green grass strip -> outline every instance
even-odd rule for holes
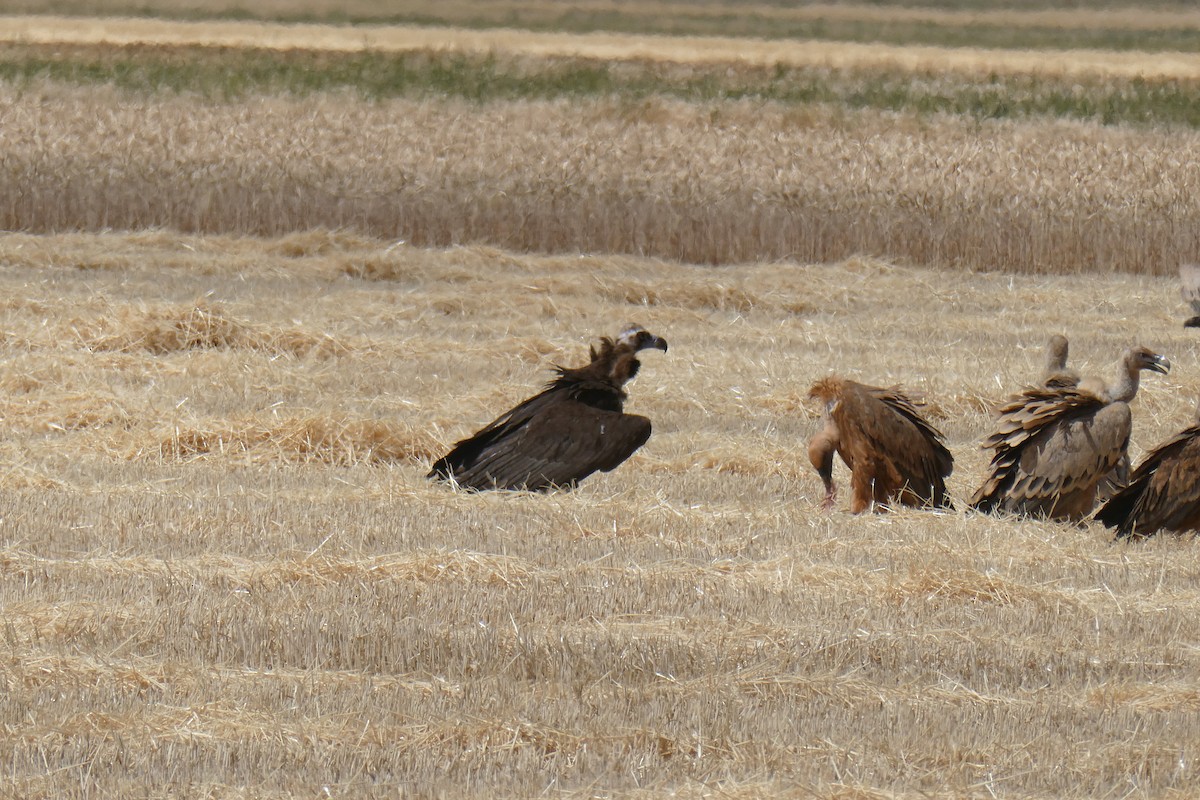
[[[1083,26],[1077,28],[914,22],[903,20],[790,19],[761,11],[765,8],[790,6],[786,3],[724,3],[720,12],[680,3],[668,12],[649,13],[619,6],[603,9],[549,3],[530,6],[506,3],[482,4],[466,14],[460,6],[445,10],[436,3],[408,4],[405,10],[362,11],[360,5],[349,11],[332,8],[328,11],[262,12],[251,4],[215,6],[210,10],[181,8],[168,2],[75,2],[60,0],[52,6],[56,12],[70,14],[119,13],[124,15],[183,20],[217,19],[356,25],[446,25],[476,29],[509,27],[541,32],[585,33],[602,31],[614,33],[719,36],[958,47],[1044,49],[1091,49],[1156,52],[1200,52],[1200,29],[1187,27],[1140,30]],[[924,0],[918,5],[962,11],[1007,8],[1022,10],[1053,8],[1117,8],[1121,4],[1105,2],[1045,3],[1030,1],[991,3],[980,0]],[[0,13],[29,12],[29,0],[0,2]],[[1159,3],[1156,8],[1189,8],[1188,3]],[[884,8],[901,4],[876,0],[875,4]]]
[[[946,113],[977,119],[1057,117],[1117,124],[1200,126],[1200,84],[1185,81],[1109,80],[1088,83],[1027,76],[996,76],[977,81],[965,77],[780,67],[774,68],[680,67],[655,63],[619,64],[582,59],[508,60],[496,57],[426,52],[406,53],[343,53],[196,47],[177,48],[140,46],[120,48],[0,45],[0,80],[23,87],[43,79],[77,85],[110,85],[129,91],[197,94],[209,100],[235,100],[254,94],[306,94],[351,90],[368,100],[408,97],[446,96],[478,102],[608,96],[636,100],[659,95],[700,103],[748,99],[795,105],[818,103],[851,108],[932,114]]]

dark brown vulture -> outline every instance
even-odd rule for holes
[[[1066,337],[1062,335],[1053,335],[1047,346],[1045,367],[1038,383],[1044,388],[1073,388],[1078,385],[1080,378],[1079,374],[1066,366],[1069,353],[1069,343]]]
[[[835,377],[827,377],[816,382],[810,389],[809,397],[822,402],[824,427],[810,441],[808,455],[825,485],[824,508],[831,509],[836,499],[836,488],[832,478],[834,454],[838,453],[851,471],[851,512],[856,514],[873,507],[882,511],[893,499],[904,505],[946,508],[952,507],[945,489],[945,480],[953,470],[953,457],[944,445],[942,434],[919,414],[913,402],[896,388],[878,388]]]
[[[555,367],[558,375],[542,392],[513,408],[470,437],[457,442],[449,453],[435,462],[427,477],[452,480],[460,486],[474,490],[502,489],[539,491],[557,487],[571,488],[596,471],[611,471],[627,459],[650,438],[651,422],[645,417],[623,413],[624,384],[636,375],[640,366],[637,354],[648,347],[667,352],[667,342],[635,325],[626,329],[616,339],[602,337],[599,348],[590,348],[591,363],[579,368]]]
[[[1117,538],[1127,536],[1141,540],[1162,530],[1181,532],[1200,529],[1200,405],[1198,405],[1194,424],[1159,446],[1143,459],[1126,486],[1096,512],[1096,518],[1110,528],[1117,528]]]
[[[1181,284],[1180,290],[1184,301],[1190,305],[1193,315],[1184,322],[1184,327],[1200,327],[1200,264],[1181,263],[1179,269]]]
[[[1200,406],[1197,407],[1197,422],[1148,454],[1134,472],[1127,486],[1111,498],[1096,514],[1096,519],[1108,527],[1116,528],[1118,538],[1124,537],[1145,538],[1160,530],[1177,532],[1200,531]]]
[[[1129,350],[1123,358],[1117,380],[1111,387],[1095,377],[1082,380],[1077,388],[1027,388],[1000,408],[997,429],[983,442],[983,447],[994,451],[988,476],[969,502],[972,507],[983,512],[1002,511],[1057,519],[1080,520],[1090,514],[1096,501],[1098,486],[1126,457],[1132,422],[1129,404],[1136,394],[1142,369],[1165,374],[1171,366],[1166,358],[1141,347]]]

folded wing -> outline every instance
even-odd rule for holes
[[[540,413],[509,420],[503,425],[461,443],[448,456],[434,465],[434,472],[451,475],[460,486],[473,489],[524,489],[537,491],[555,487],[570,487],[597,471],[610,471],[627,459],[650,438],[652,423],[645,417],[602,410],[569,399],[542,409]]]

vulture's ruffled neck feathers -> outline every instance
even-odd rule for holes
[[[574,368],[556,366],[557,377],[546,385],[548,390],[564,390],[573,397],[589,404],[619,410],[627,396],[623,389],[624,384],[636,375],[640,367],[634,347],[624,342],[618,343],[608,336],[600,340],[599,350],[594,345],[590,349],[591,362],[585,366]]]

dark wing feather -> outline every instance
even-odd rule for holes
[[[566,399],[563,391],[552,385],[544,391],[528,399],[505,413],[471,436],[458,441],[449,453],[434,463],[427,477],[447,479],[453,477],[463,483],[461,476],[474,467],[483,454],[498,443],[514,436],[543,410]],[[479,486],[473,488],[493,488],[489,486]]]
[[[600,409],[559,396],[555,402],[543,404],[532,416],[511,419],[474,452],[471,462],[453,471],[453,477],[462,486],[475,489],[517,489],[542,490],[557,486],[571,486],[597,471],[610,471],[623,462],[647,441],[652,430],[648,418]]]
[[[1161,529],[1178,531],[1195,529],[1200,521],[1200,426],[1192,426],[1157,448],[1147,456],[1134,472],[1127,486],[1111,498],[1095,517],[1106,526],[1116,528],[1118,536],[1147,536]]]
[[[1102,504],[1126,486],[1129,482],[1133,468],[1131,459],[1126,451],[1117,466],[1102,479],[1097,489],[1097,502]]]
[[[875,395],[893,412],[908,423],[899,429],[893,442],[897,450],[892,456],[907,485],[918,494],[938,507],[950,507],[950,502],[946,496],[944,481],[953,471],[953,456],[944,444],[943,434],[923,417],[906,395],[894,390],[888,390]]]
[[[890,462],[903,486],[926,502],[942,508],[949,505],[944,482],[953,470],[953,457],[943,443],[942,434],[922,417],[908,397],[898,390],[864,386],[847,381],[835,418],[843,437],[847,435],[864,437],[873,454]]]
[[[1043,376],[1042,387],[1049,389],[1073,389],[1077,387],[1080,381],[1079,374],[1071,370],[1064,369],[1063,371],[1049,374]]]

